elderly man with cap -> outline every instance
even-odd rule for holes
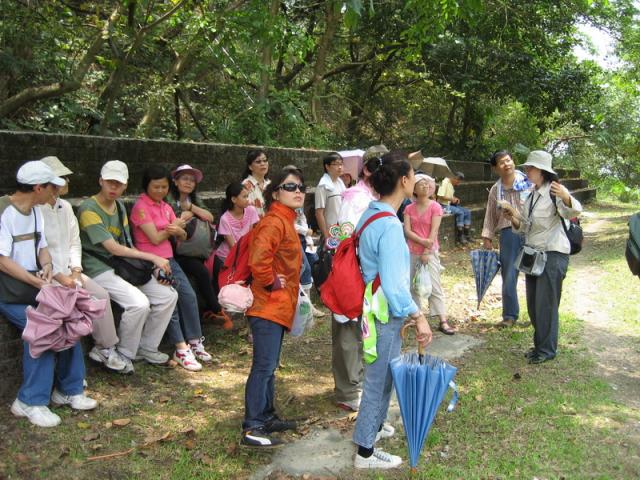
[[[524,244],[546,255],[546,263],[540,276],[526,274],[526,290],[527,308],[534,330],[534,347],[524,354],[530,364],[538,364],[555,358],[557,351],[559,320],[559,308],[562,286],[569,265],[570,242],[561,222],[579,215],[582,211],[581,203],[569,193],[568,189],[559,183],[557,174],[552,168],[552,155],[544,151],[531,151],[523,166],[529,179],[534,185],[534,189],[519,210],[509,208],[505,203],[505,213],[511,220],[514,230],[525,234]]]
[[[82,249],[82,265],[84,272],[107,291],[112,299],[124,309],[117,333],[119,340],[116,346],[117,351],[126,364],[121,373],[133,373],[132,360],[144,360],[152,364],[165,364],[169,359],[168,355],[159,351],[158,348],[170,320],[178,298],[177,292],[169,285],[159,282],[153,274],[145,284],[136,287],[116,274],[109,261],[114,256],[146,260],[156,265],[157,269],[170,274],[169,261],[157,255],[139,250],[130,246],[130,235],[128,218],[123,204],[119,199],[126,189],[129,176],[126,164],[118,160],[113,160],[105,163],[102,168],[99,183],[101,188],[98,193],[81,204],[78,211]],[[108,352],[102,352],[106,358]]]
[[[107,300],[107,306],[103,317],[94,321],[92,334],[95,344],[88,356],[93,360],[103,364],[108,369],[120,372],[124,370],[127,365],[125,359],[120,355],[115,347],[119,340],[117,336],[109,295],[107,291],[86,275],[82,273],[82,253],[79,229],[78,223],[70,203],[60,198],[69,192],[69,177],[73,172],[68,168],[55,156],[49,156],[42,159],[52,170],[56,176],[63,178],[65,185],[58,188],[56,194],[47,202],[40,207],[45,221],[45,234],[52,259],[53,267],[53,278],[57,283],[72,288],[78,285],[90,292],[93,297]]]
[[[42,161],[31,161],[24,164],[17,172],[17,188],[14,194],[0,198],[0,270],[3,275],[0,280],[11,277],[38,289],[52,281],[53,267],[43,228],[44,224],[42,213],[37,206],[50,201],[58,188],[64,186],[65,181],[59,177]],[[16,398],[11,407],[12,413],[19,417],[25,417],[33,424],[42,427],[54,427],[61,423],[60,417],[48,409],[50,400],[55,404],[66,404],[77,410],[88,410],[96,407],[98,402],[83,395],[83,384],[85,373],[82,349],[79,343],[62,352],[46,351],[36,359],[30,355],[28,346],[25,342],[23,357],[23,382]],[[0,297],[0,313],[22,331],[26,325],[26,310],[29,305],[14,303],[12,299]],[[35,275],[29,272],[38,271]]]

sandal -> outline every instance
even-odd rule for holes
[[[454,335],[456,331],[456,329],[451,327],[446,320],[439,323],[439,331],[445,334],[446,335]]]

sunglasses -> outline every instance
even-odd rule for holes
[[[292,183],[285,183],[277,187],[277,189],[281,189],[285,191],[293,193],[298,189],[301,193],[305,193],[307,188],[305,184],[299,184],[291,182]]]

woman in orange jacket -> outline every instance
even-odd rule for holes
[[[288,168],[281,171],[267,188],[265,195],[268,211],[264,218],[253,228],[249,251],[249,264],[252,275],[251,289],[254,297],[254,303],[246,313],[253,337],[253,350],[252,365],[245,389],[245,414],[241,444],[253,447],[272,447],[282,443],[279,439],[272,437],[271,433],[295,429],[296,423],[280,419],[275,412],[274,399],[275,370],[278,366],[284,333],[291,328],[297,304],[302,257],[299,239],[294,226],[296,215],[295,209],[303,207],[306,189],[301,170]]]

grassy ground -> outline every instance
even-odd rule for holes
[[[467,478],[640,478],[639,445],[629,431],[629,425],[640,425],[639,411],[626,404],[600,375],[585,335],[585,322],[580,308],[581,285],[596,284],[609,294],[591,299],[591,311],[620,319],[612,328],[626,331],[636,352],[640,352],[638,309],[638,279],[628,275],[620,249],[626,232],[624,217],[632,210],[618,205],[591,205],[587,225],[606,220],[605,230],[587,238],[591,244],[577,261],[573,258],[563,298],[559,355],[555,361],[529,367],[522,355],[530,345],[532,332],[525,314],[517,327],[507,331],[495,329],[501,309],[493,286],[480,313],[473,310],[475,293],[466,250],[445,253],[445,280],[451,317],[463,332],[484,338],[484,345],[456,362],[461,399],[454,413],[439,413],[425,446],[416,478],[444,479]],[[6,405],[0,411],[0,478],[95,478],[212,479],[243,478],[270,461],[270,455],[238,448],[237,442],[243,410],[243,390],[250,363],[250,348],[242,337],[207,326],[207,340],[216,358],[215,364],[198,373],[140,365],[133,377],[118,377],[94,368],[89,372],[90,394],[102,402],[97,411],[85,414],[59,409],[64,425],[52,430],[38,429],[11,416]],[[285,416],[302,420],[301,433],[284,437],[291,442],[318,425],[330,423],[349,433],[353,425],[333,406],[329,322],[320,320],[309,337],[296,341],[287,339],[278,376],[278,401]],[[402,434],[386,442],[385,448],[406,458],[406,448]],[[343,478],[403,478],[404,470],[380,475],[343,472]],[[95,460],[89,457],[122,454]]]

